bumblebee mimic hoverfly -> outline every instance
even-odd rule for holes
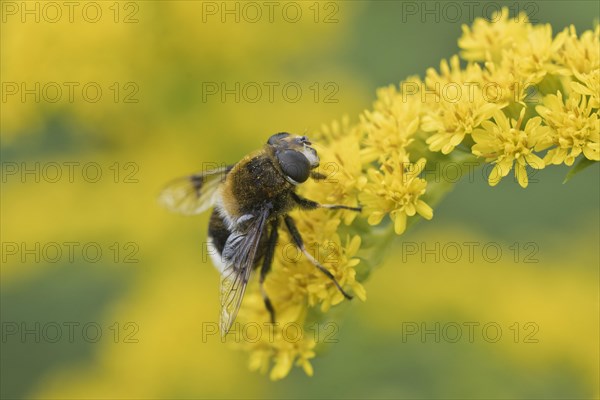
[[[319,156],[306,136],[297,136],[283,132],[272,135],[262,149],[248,155],[236,164],[203,172],[175,180],[164,189],[160,196],[161,202],[170,210],[189,215],[197,214],[214,206],[208,229],[208,238],[213,262],[221,274],[221,305],[220,324],[221,334],[226,335],[235,320],[252,270],[260,267],[259,283],[265,306],[270,315],[271,323],[275,323],[275,310],[263,286],[265,278],[271,267],[278,238],[278,229],[282,221],[296,246],[312,264],[330,278],[338,290],[348,299],[352,298],[339,284],[333,275],[307,251],[294,221],[287,213],[297,207],[308,210],[322,208],[360,211],[360,208],[330,204],[320,204],[296,194],[296,187],[310,179],[322,180],[327,177],[315,171],[319,164]]]

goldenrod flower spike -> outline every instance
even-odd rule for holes
[[[441,170],[450,163],[463,167],[479,159],[493,166],[487,182],[493,187],[513,170],[519,186],[528,187],[528,168],[541,169],[551,165],[575,165],[569,177],[591,163],[600,161],[600,30],[587,31],[578,36],[573,26],[553,37],[550,25],[531,26],[524,13],[511,18],[506,8],[489,20],[477,19],[471,27],[463,27],[463,34],[459,41],[464,68],[457,55],[441,62],[439,72],[432,68],[427,70],[425,78],[410,77],[401,83],[380,88],[372,108],[363,112],[354,125],[347,117],[328,125],[311,135],[318,149],[327,183],[307,183],[302,194],[321,203],[338,203],[363,207],[361,216],[345,211],[316,210],[307,218],[296,218],[314,258],[320,260],[342,286],[360,300],[366,301],[366,291],[361,284],[394,234],[401,235],[415,220],[433,218],[433,207],[454,185],[435,173],[432,180],[425,167]],[[287,238],[279,246],[272,273],[267,277],[266,288],[275,307],[278,325],[270,326],[257,284],[250,284],[246,298],[238,317],[240,324],[257,323],[272,330],[253,341],[242,341],[241,346],[250,352],[250,368],[264,373],[270,371],[271,380],[284,378],[294,365],[301,367],[308,376],[314,374],[310,361],[318,354],[323,335],[318,333],[318,327],[333,320],[331,309],[348,303],[325,275],[304,258],[290,250]]]

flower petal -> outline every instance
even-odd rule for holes
[[[399,211],[395,214],[394,219],[394,223],[395,233],[399,235],[403,233],[405,233],[404,232],[406,228],[406,223],[407,217],[405,213],[401,211]]]
[[[517,178],[518,182],[521,187],[526,188],[528,185],[528,178],[526,169],[524,165],[518,164],[517,164],[515,168],[515,177]]]
[[[526,156],[525,155],[525,159],[529,165],[533,168],[537,169],[541,169],[545,168],[545,164],[543,160],[539,157],[536,155],[532,153],[531,153]]]
[[[420,215],[424,218],[430,221],[433,217],[433,211],[431,207],[423,201],[422,200],[418,200],[416,204],[416,209],[419,214]]]

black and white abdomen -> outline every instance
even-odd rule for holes
[[[217,209],[213,209],[210,219],[208,229],[208,252],[210,255],[214,265],[222,274],[226,266],[222,257],[223,250],[228,239],[231,233]]]
[[[214,208],[209,222],[208,233],[208,242],[207,247],[213,263],[218,270],[222,274],[227,266],[227,262],[223,256],[223,252],[227,244],[228,240],[233,233],[228,226],[227,222],[218,208]],[[256,267],[263,256],[265,251],[265,247],[267,243],[268,231],[266,226],[264,230],[260,235],[253,266]]]

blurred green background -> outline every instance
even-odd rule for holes
[[[202,254],[208,214],[186,219],[166,212],[156,204],[156,194],[169,179],[201,169],[204,163],[233,163],[278,131],[311,132],[346,113],[352,120],[375,99],[375,89],[425,71],[456,52],[462,25],[505,5],[528,13],[536,22],[552,24],[554,33],[573,23],[579,32],[592,27],[600,12],[596,1],[576,1],[465,3],[372,1],[275,3],[272,23],[264,3],[172,1],[76,3],[73,13],[59,2],[61,18],[47,2],[3,2],[1,31],[2,147],[1,386],[1,398],[374,398],[599,398],[599,170],[597,164],[563,186],[564,169],[549,168],[538,173],[526,191],[508,179],[491,189],[478,171],[473,179],[463,180],[435,212],[434,220],[419,225],[395,242],[380,269],[367,281],[368,302],[351,305],[333,344],[314,361],[315,377],[309,378],[297,370],[278,383],[247,370],[247,353],[234,351],[214,337],[202,341],[202,323],[218,319],[218,274]],[[457,242],[465,252],[459,260],[407,254],[407,245],[434,247],[447,249]],[[224,82],[228,88],[255,82],[264,90],[257,102],[254,83],[239,98],[206,92]],[[464,242],[491,243],[503,253],[494,264],[477,249],[469,260]],[[86,242],[103,251],[99,261],[93,262],[80,251]],[[503,329],[496,343],[483,334],[482,327],[490,323]],[[38,259],[21,251],[38,243],[49,252]],[[95,183],[81,171],[88,162],[103,174]],[[51,344],[54,324],[62,327],[62,338]],[[64,242],[80,242],[70,260]],[[39,323],[40,343],[31,332],[23,337],[21,327],[34,330]],[[54,257],[50,243],[62,245],[62,257]],[[59,164],[63,176],[54,183],[53,163]],[[39,183],[34,172],[22,177],[23,168],[40,169]],[[437,330],[440,340],[432,334],[421,336],[422,328]],[[455,325],[462,327],[462,336],[453,344]],[[275,82],[271,100],[264,82]],[[296,102],[290,101],[297,86],[303,91]],[[225,8],[240,11],[239,23]],[[473,341],[465,324],[474,323]],[[75,326],[72,341],[65,324]],[[75,165],[71,183],[67,165]],[[256,4],[263,14],[256,20]],[[97,86],[103,93],[95,102]]]

